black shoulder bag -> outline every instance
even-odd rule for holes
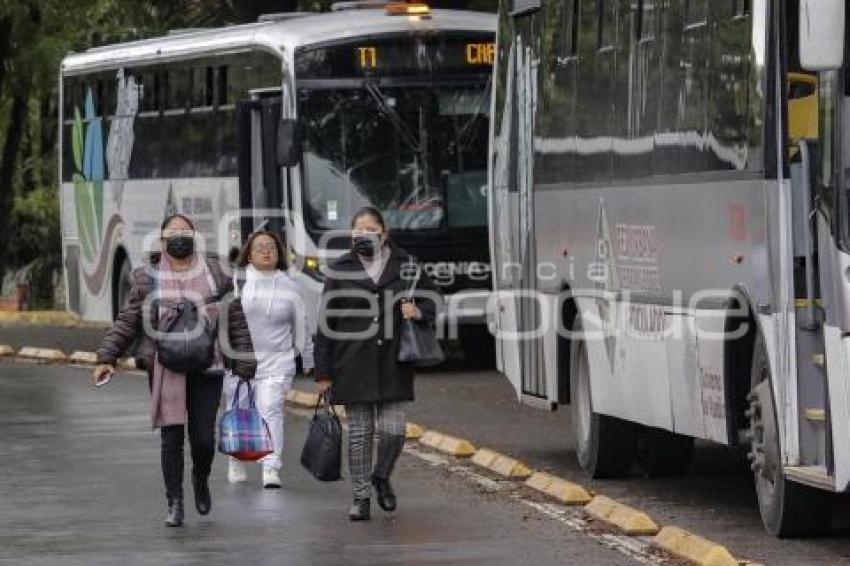
[[[217,326],[214,321],[208,321],[199,313],[199,305],[187,299],[182,299],[167,307],[174,310],[175,314],[169,321],[165,328],[158,328],[159,335],[156,341],[157,355],[159,362],[168,369],[180,373],[197,372],[206,370],[213,364],[215,353],[215,344],[217,337]],[[204,305],[219,301],[219,295],[205,299]]]
[[[437,339],[435,326],[432,321],[403,320],[400,334],[400,342],[397,361],[407,363],[422,367],[435,365],[445,361],[445,355]],[[408,301],[412,301],[415,288],[419,281],[421,274],[421,267],[417,265],[417,275],[407,295]]]

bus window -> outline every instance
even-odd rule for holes
[[[192,91],[191,104],[192,108],[209,107],[213,105],[214,97],[214,88],[213,67],[196,67],[192,69]]]
[[[167,74],[167,90],[165,100],[165,110],[184,110],[189,108],[191,87],[189,70],[184,68],[170,68]]]
[[[219,66],[216,70],[216,91],[215,102],[216,106],[222,106],[234,103],[234,100],[229,99],[228,94],[228,66]]]
[[[613,46],[617,41],[616,16],[616,10],[617,4],[616,0],[597,0],[598,17],[597,38],[597,48],[600,49]]]

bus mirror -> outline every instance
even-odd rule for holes
[[[799,7],[799,40],[800,62],[803,68],[812,71],[822,71],[839,69],[842,65],[844,49],[845,0],[800,0]]]
[[[280,122],[278,127],[277,144],[277,153],[278,165],[281,167],[292,167],[296,165],[300,162],[301,145],[300,132],[297,120],[283,118]]]

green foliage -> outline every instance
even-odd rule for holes
[[[53,286],[53,274],[61,267],[61,248],[58,193],[55,187],[36,189],[25,196],[15,197],[10,222],[14,237],[10,242],[10,257],[12,265],[21,266],[33,264],[30,276],[32,303],[33,308],[52,308]]]

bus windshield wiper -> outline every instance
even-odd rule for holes
[[[376,102],[381,110],[396,129],[401,134],[405,141],[421,160],[423,157],[423,153],[420,142],[413,131],[404,121],[395,110],[387,101],[386,95],[372,82],[366,82],[365,87],[366,91]]]

